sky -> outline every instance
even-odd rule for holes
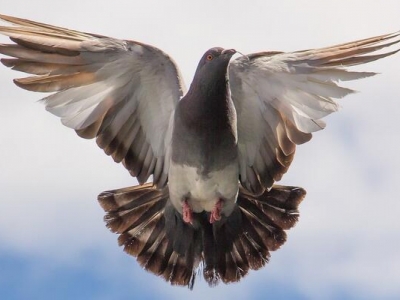
[[[307,190],[307,195],[300,207],[300,221],[288,234],[288,241],[280,250],[273,253],[269,264],[261,270],[252,272],[239,283],[209,288],[204,281],[198,280],[193,291],[169,285],[159,278],[145,271],[117,245],[117,236],[107,230],[103,221],[103,212],[96,200],[99,192],[137,184],[122,165],[116,164],[95,145],[94,141],[81,139],[36,101],[45,96],[19,89],[11,81],[22,74],[0,67],[0,299],[7,299],[195,299],[336,299],[400,299],[400,203],[399,199],[400,163],[399,103],[400,99],[400,54],[391,57],[354,69],[378,72],[377,76],[344,84],[360,92],[340,100],[341,111],[325,118],[328,127],[314,135],[310,142],[299,147],[292,165],[280,184],[301,186]],[[188,87],[201,55],[209,48],[216,46],[236,49],[244,53],[272,50],[291,51],[327,46],[400,30],[400,1],[351,0],[323,1],[310,0],[252,1],[153,1],[96,1],[2,0],[1,13],[17,16],[78,30],[139,41],[159,47],[175,59]]]

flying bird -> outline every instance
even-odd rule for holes
[[[325,128],[324,117],[339,109],[335,100],[354,92],[337,83],[371,76],[376,73],[352,71],[347,68],[386,57],[399,51],[379,51],[400,42],[399,32],[365,39],[325,48],[291,52],[261,52],[240,56],[236,50],[217,47],[207,50],[199,61],[192,83],[187,91],[175,61],[160,49],[137,41],[116,39],[100,35],[76,31],[0,14],[0,19],[12,25],[0,26],[0,33],[11,38],[12,44],[0,44],[1,61],[4,66],[32,75],[13,80],[17,86],[30,91],[53,93],[42,99],[47,111],[59,117],[64,125],[75,130],[81,138],[95,139],[98,146],[117,163],[122,163],[132,176],[137,178],[139,185],[101,193],[97,199],[106,213],[105,220],[109,228],[119,235],[118,242],[130,254],[134,256],[142,267],[176,285],[185,285],[192,289],[197,274],[201,273],[209,284],[237,282],[251,270],[259,269],[269,261],[270,252],[277,249],[286,241],[286,231],[295,225],[299,216],[298,207],[306,193],[301,187],[275,185],[287,171],[294,157],[296,146],[309,141],[313,132]]]

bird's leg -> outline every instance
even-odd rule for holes
[[[223,202],[222,198],[221,200],[220,198],[215,205],[213,209],[210,214],[209,222],[212,224],[213,223],[220,220],[221,218],[221,213]]]
[[[193,214],[192,210],[187,201],[187,199],[185,199],[182,204],[182,213],[183,219],[185,223],[193,224]]]

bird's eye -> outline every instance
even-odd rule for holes
[[[213,59],[213,55],[209,54],[208,54],[206,58],[208,60],[206,61],[211,61]]]

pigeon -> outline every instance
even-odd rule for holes
[[[176,63],[162,50],[143,43],[72,30],[0,14],[0,19],[11,25],[0,26],[0,33],[9,37],[12,43],[0,45],[3,65],[17,71],[28,73],[29,77],[14,79],[15,85],[30,91],[52,93],[41,100],[49,112],[61,118],[62,124],[75,130],[78,136],[87,139],[95,139],[98,146],[117,163],[121,163],[140,185],[102,192],[97,199],[106,213],[105,220],[108,228],[119,235],[118,242],[126,252],[134,256],[142,267],[174,285],[193,287],[196,278],[200,273],[209,285],[237,282],[252,270],[261,269],[269,260],[271,251],[277,250],[286,240],[286,231],[295,225],[299,217],[298,208],[306,193],[303,188],[276,184],[288,170],[295,155],[296,146],[308,142],[313,133],[325,128],[324,117],[339,109],[335,101],[355,91],[338,85],[340,81],[349,81],[376,75],[372,72],[351,71],[349,67],[374,61],[394,54],[400,50],[379,51],[400,42],[400,32],[392,33],[325,48],[290,52],[267,51],[244,55],[233,49],[216,47],[207,50],[199,61],[192,83],[187,91]]]

